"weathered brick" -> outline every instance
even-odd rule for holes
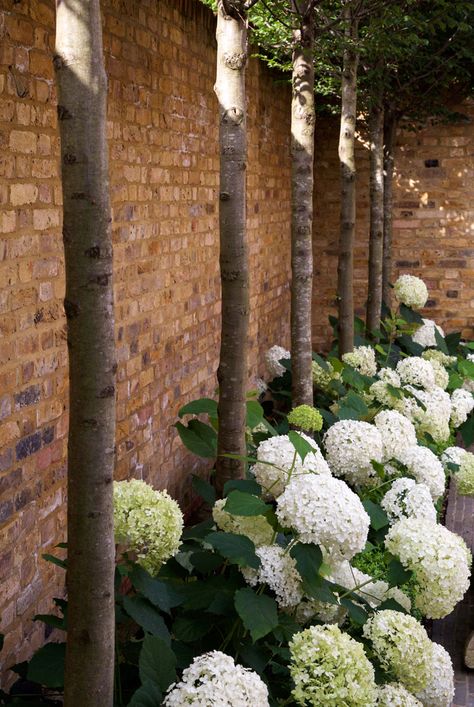
[[[14,395],[15,405],[15,409],[19,409],[36,403],[40,400],[41,393],[39,385],[33,385],[26,389],[21,392]]]
[[[16,446],[16,456],[17,460],[21,460],[25,458],[38,451],[41,447],[42,440],[40,431],[33,434],[21,440]]]
[[[37,137],[36,133],[29,131],[24,131],[12,130],[10,134],[9,145],[10,149],[14,152],[27,153],[27,154],[36,153]]]
[[[25,184],[21,183],[10,186],[10,201],[13,206],[17,206],[25,204],[32,204],[37,200],[38,194],[38,187],[33,184]]]

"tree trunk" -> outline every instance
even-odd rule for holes
[[[291,125],[292,196],[291,251],[292,280],[291,291],[291,352],[292,374],[292,403],[294,407],[303,404],[313,405],[312,358],[312,289],[313,267],[312,246],[313,200],[314,127],[315,123],[314,92],[314,29],[313,14],[310,7],[302,19],[301,28],[294,32]]]
[[[67,321],[70,402],[68,452],[68,568],[67,572],[68,622],[66,661],[65,706],[70,707],[111,707],[113,703],[114,645],[114,581],[113,484],[115,429],[115,361],[112,274],[112,250],[106,122],[107,84],[103,61],[102,32],[99,0],[78,0],[73,4],[57,0],[56,47],[54,61],[57,79],[64,209],[63,233],[66,273],[66,291],[64,305]]]
[[[370,225],[369,248],[368,287],[366,326],[367,336],[380,328],[382,301],[383,240],[384,224],[384,112],[381,104],[377,103],[371,107],[369,119],[370,157]]]
[[[355,45],[358,35],[358,22],[353,13],[350,3],[346,0],[343,14],[346,22],[345,34],[347,43],[343,55],[341,122],[339,144],[339,152],[341,179],[340,241],[339,248],[338,275],[339,341],[339,355],[353,350],[354,342],[353,264],[353,253],[355,236],[356,200],[355,131],[356,123],[358,55]]]
[[[390,111],[385,111],[384,122],[384,215],[383,238],[383,301],[389,308],[391,305],[391,289],[390,285],[392,262],[392,231],[393,209],[393,186],[394,164],[394,151],[397,125],[398,121],[394,113]]]
[[[218,369],[219,395],[218,407],[219,419],[216,487],[221,493],[226,480],[244,477],[245,462],[220,456],[227,453],[245,456],[246,452],[245,434],[247,369],[248,361],[249,281],[246,228],[246,164],[247,154],[246,121],[245,69],[247,58],[247,39],[245,13],[241,6],[234,10],[234,3],[221,1],[218,5],[217,30],[217,72],[215,90],[219,102],[220,130],[220,207],[219,214],[220,236],[220,261],[222,296],[222,314],[220,360]]]

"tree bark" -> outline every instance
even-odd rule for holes
[[[376,102],[370,110],[369,123],[370,157],[370,224],[369,247],[368,286],[366,329],[368,336],[380,328],[382,301],[383,244],[384,222],[384,113],[382,103]]]
[[[391,111],[386,110],[384,117],[384,215],[383,238],[383,301],[389,308],[391,305],[391,289],[390,285],[392,264],[392,232],[393,210],[393,186],[394,164],[394,151],[397,125],[398,121],[396,115]]]
[[[354,15],[350,2],[346,0],[343,13],[346,24],[345,33],[347,43],[343,55],[341,122],[339,144],[339,152],[341,180],[340,242],[339,247],[338,278],[339,342],[339,355],[353,350],[354,342],[353,262],[353,254],[355,235],[356,199],[355,131],[356,123],[358,54],[355,47],[355,43],[358,37],[358,20]]]
[[[218,5],[217,28],[217,70],[215,90],[219,102],[220,148],[220,204],[219,215],[220,237],[220,261],[222,296],[222,316],[220,358],[218,372],[219,391],[218,410],[219,418],[216,487],[221,494],[226,480],[244,477],[246,463],[242,460],[231,459],[221,456],[228,453],[244,456],[246,452],[245,436],[247,368],[248,359],[249,283],[246,225],[246,169],[247,151],[245,73],[247,58],[247,36],[244,7],[239,3],[220,1]]]
[[[313,181],[315,108],[314,103],[314,25],[312,9],[312,2],[308,2],[306,11],[303,15],[300,29],[294,32],[291,122],[292,209],[291,224],[291,260],[292,274],[291,297],[291,352],[292,374],[292,403],[294,407],[303,404],[313,405],[312,360],[312,293],[313,271],[312,240],[313,212]]]
[[[68,452],[68,568],[67,572],[68,614],[65,690],[65,706],[70,707],[111,707],[113,703],[114,645],[114,579],[115,551],[113,527],[113,482],[115,431],[115,363],[111,228],[106,121],[107,82],[103,63],[102,32],[99,0],[78,0],[74,3],[57,0],[56,47],[54,61],[58,90],[58,111],[61,141],[62,179],[64,207],[63,233],[66,274],[66,291],[64,304],[67,321],[70,402]]]

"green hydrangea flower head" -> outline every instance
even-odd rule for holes
[[[321,431],[323,424],[323,419],[319,411],[315,407],[304,404],[293,409],[288,415],[288,423],[305,431]]]
[[[215,522],[218,527],[225,532],[246,536],[258,547],[264,545],[271,545],[274,535],[274,530],[265,517],[261,515],[257,516],[238,516],[231,514],[224,509],[226,499],[221,499],[216,501],[212,510],[212,515]]]
[[[424,689],[429,682],[432,658],[433,646],[423,626],[414,617],[392,610],[382,610],[374,614],[365,624],[363,630],[364,636],[370,640],[374,651],[384,669],[388,671],[411,692],[416,692]]]
[[[176,501],[171,498],[166,491],[157,491],[144,481],[136,480],[114,482],[114,528],[115,538],[117,543],[126,545],[131,552],[135,553],[137,562],[152,575],[156,574],[164,562],[176,554],[178,550],[183,527],[183,515]]]
[[[461,460],[458,472],[455,475],[457,486],[457,490],[460,495],[474,496],[474,454],[466,451]]]
[[[321,626],[312,626],[295,635],[289,645],[291,656],[290,672],[295,685],[292,695],[298,705],[317,707],[340,707],[345,704],[354,707],[372,707],[376,704],[377,692],[374,676],[374,670],[364,651],[362,644],[340,630],[338,626],[326,624]]]

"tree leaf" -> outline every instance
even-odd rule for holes
[[[370,518],[370,522],[373,529],[377,531],[389,524],[389,520],[387,515],[380,505],[375,503],[368,499],[362,501],[363,506]]]
[[[273,508],[264,502],[261,498],[238,490],[233,490],[228,496],[224,506],[224,510],[234,515],[243,516],[253,516],[264,515]]]
[[[315,447],[308,442],[297,432],[293,430],[289,430],[288,435],[289,439],[303,463],[307,455],[315,451]]]
[[[246,401],[246,425],[251,429],[255,428],[259,424],[263,421],[264,415],[264,411],[262,407],[259,402],[254,400]]]
[[[324,358],[317,354],[317,353],[313,352],[312,354],[312,358],[324,371],[329,372],[330,370],[329,364],[327,362]]]
[[[48,643],[39,649],[33,656],[28,666],[27,679],[49,688],[60,688],[64,686],[64,672],[66,643]]]
[[[290,556],[295,560],[298,571],[302,579],[302,584],[305,592],[312,596],[320,590],[320,578],[318,573],[323,561],[323,557],[322,552],[319,546],[313,544],[297,543],[290,550]]]
[[[180,408],[178,415],[180,418],[187,414],[194,414],[196,415],[205,413],[212,417],[217,417],[218,406],[217,401],[209,398],[200,398],[189,403]]]
[[[143,641],[142,647],[139,658],[139,669],[140,679],[143,684],[150,682],[158,686],[162,693],[165,693],[170,684],[176,681],[176,656],[169,646],[159,636],[146,635]]]
[[[148,681],[137,690],[132,697],[127,707],[156,707],[161,704],[163,698],[163,694],[157,684],[152,682]]]
[[[67,561],[57,557],[50,554],[44,554],[43,553],[42,558],[47,561],[58,566],[63,569],[67,569]]]
[[[278,624],[278,614],[276,601],[270,597],[263,595],[259,595],[250,588],[239,589],[235,594],[235,607],[237,612],[242,620],[244,627],[249,631],[254,642],[271,632]]]
[[[219,532],[215,532],[206,536],[206,541],[211,545],[224,557],[231,563],[246,567],[258,568],[261,562],[255,552],[255,544],[246,536],[229,533]]]
[[[212,427],[201,422],[193,418],[189,423],[187,427],[179,422],[174,424],[185,447],[195,454],[202,457],[207,458],[215,457],[217,452],[217,435],[215,431]]]
[[[213,506],[215,502],[216,498],[216,492],[213,486],[207,481],[196,475],[192,475],[192,487],[196,492],[209,506]]]
[[[140,626],[147,632],[154,636],[158,636],[168,645],[170,645],[170,635],[167,627],[163,619],[155,607],[149,603],[147,599],[139,596],[125,596],[123,599],[123,606],[128,615]]]

